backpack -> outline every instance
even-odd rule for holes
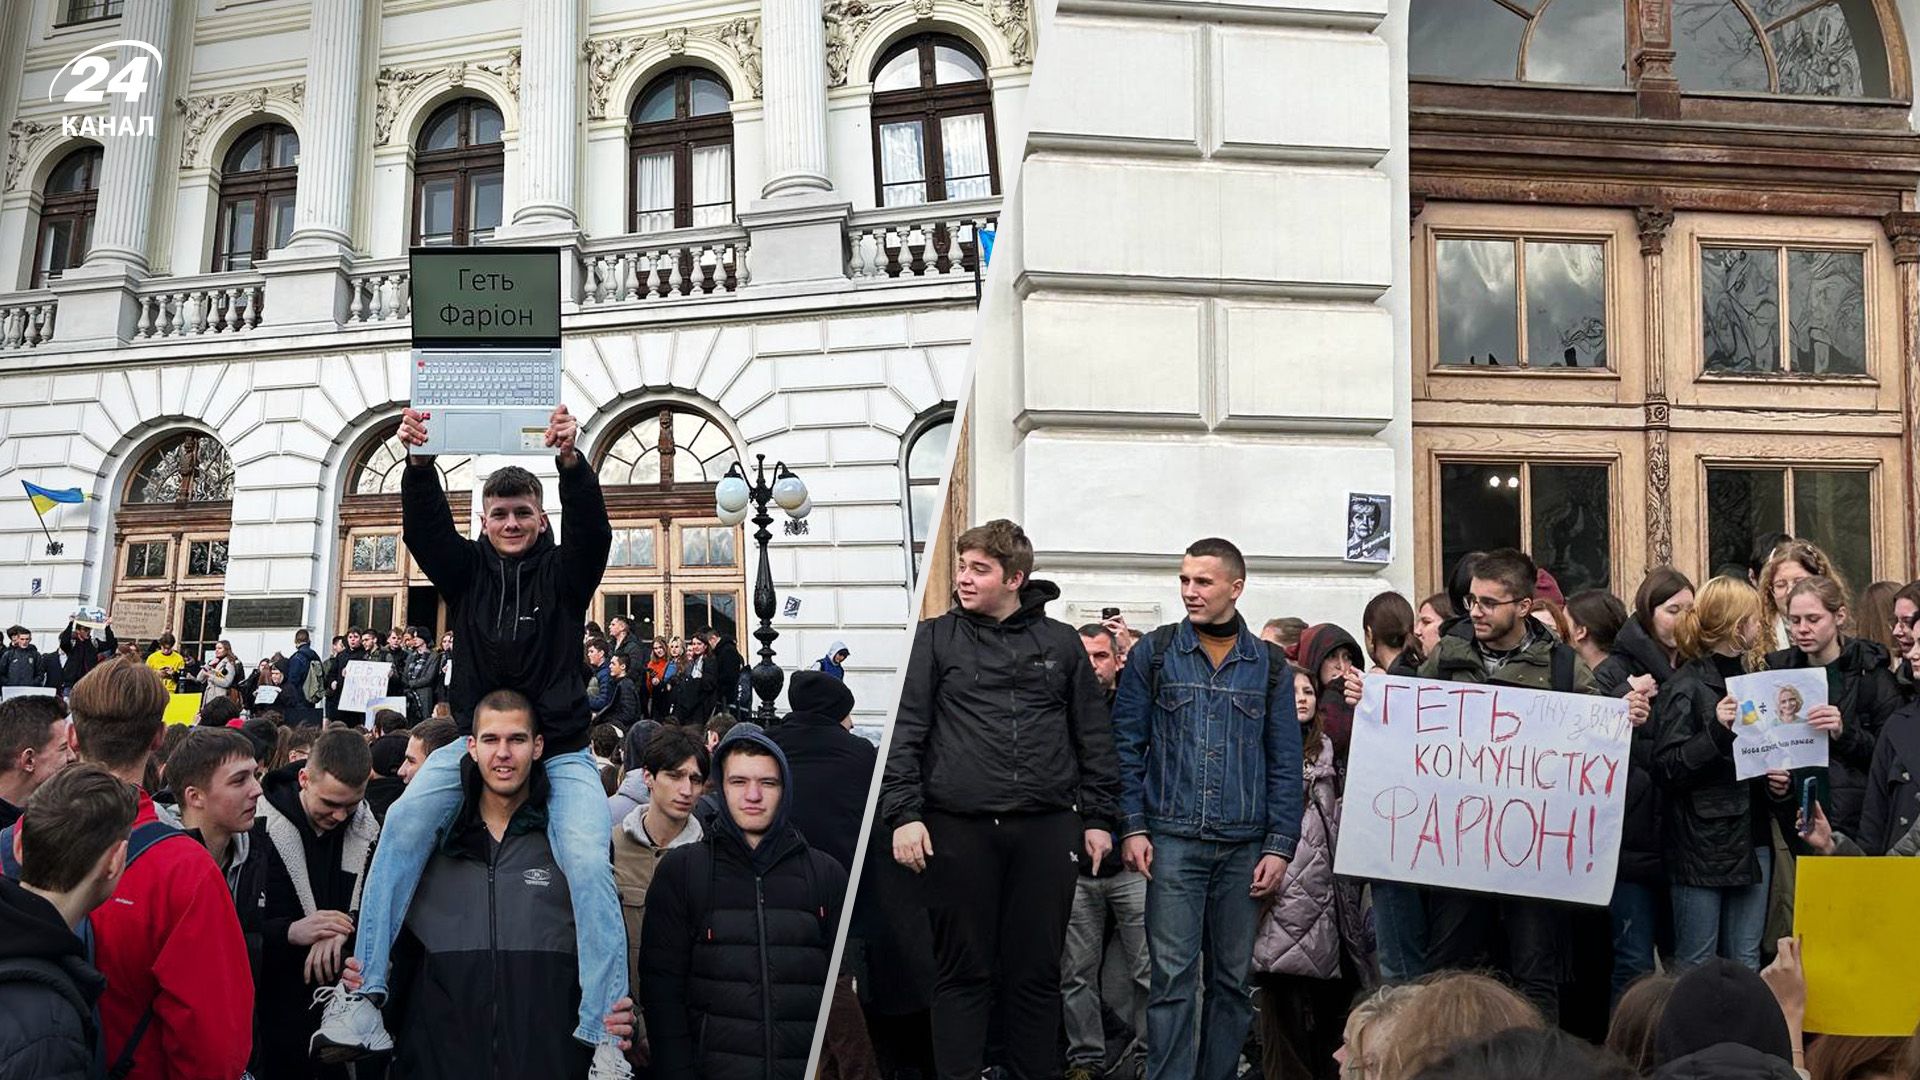
[[[131,832],[125,865],[129,870],[140,856],[161,842],[175,837],[192,838],[187,832],[156,819],[137,826]],[[128,1040],[105,1074],[108,1080],[124,1080],[132,1071],[136,1052],[155,1015],[154,1005],[150,1003],[129,1033]],[[16,823],[0,831],[0,872],[12,880],[19,880],[20,867],[13,854]],[[78,933],[85,943],[89,962],[94,962],[95,939],[90,919],[82,921]]]
[[[315,704],[321,701],[324,695],[324,678],[321,661],[316,658],[310,661],[299,691],[306,704]]]
[[[1168,651],[1180,623],[1161,625],[1148,634],[1147,640],[1151,643],[1150,667],[1148,674],[1148,700],[1150,704],[1156,700],[1160,674]],[[1273,695],[1290,673],[1291,666],[1282,649],[1270,642],[1261,641],[1268,651],[1269,668],[1266,685],[1266,701],[1271,702]]]

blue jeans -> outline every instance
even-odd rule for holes
[[[1610,1004],[1617,1005],[1624,991],[1635,979],[1654,970],[1658,894],[1655,887],[1617,880],[1609,905],[1612,926],[1613,954]]]
[[[587,749],[543,759],[548,779],[548,838],[557,863],[568,882],[574,910],[581,995],[575,1039],[590,1045],[616,1041],[603,1024],[617,1000],[627,995],[625,930],[610,863],[606,797],[597,767]],[[384,995],[388,992],[389,952],[410,907],[413,895],[441,836],[456,816],[462,801],[461,760],[468,752],[462,738],[432,753],[388,812],[362,897],[356,954],[363,968],[363,993]]]
[[[1418,885],[1391,881],[1373,881],[1371,888],[1377,947],[1377,959],[1382,980],[1390,983],[1407,982],[1424,976],[1428,969],[1427,957],[1429,934],[1424,892]]]
[[[1675,963],[1682,969],[1700,964],[1717,955],[1759,971],[1767,909],[1772,851],[1767,846],[1754,849],[1761,869],[1760,882],[1751,885],[1728,887],[1671,886],[1675,925]]]
[[[1233,1080],[1252,1017],[1252,990],[1248,977],[1258,920],[1258,902],[1249,895],[1255,867],[1262,856],[1260,840],[1224,842],[1154,834],[1146,917],[1151,964],[1147,1019],[1147,1080]],[[1204,1017],[1201,1011],[1204,948]]]

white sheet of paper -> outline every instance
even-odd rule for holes
[[[1355,716],[1336,862],[1336,874],[1599,905],[1607,904],[1613,889],[1622,829],[1631,729],[1623,699],[1368,674]]]
[[[346,665],[338,708],[340,712],[363,713],[368,711],[368,702],[386,697],[392,668],[389,664],[377,661],[351,661]]]
[[[19,697],[40,696],[57,696],[55,688],[30,686],[7,686],[0,689],[0,701],[9,700]]]
[[[1769,770],[1821,766],[1829,764],[1830,736],[1811,727],[1804,719],[1815,706],[1827,704],[1828,677],[1824,668],[1802,668],[1761,672],[1727,679],[1728,692],[1736,701],[1734,753],[1737,779],[1745,780],[1764,776]]]

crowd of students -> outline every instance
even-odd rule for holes
[[[1601,589],[1563,596],[1550,574],[1513,549],[1463,557],[1444,591],[1418,602],[1387,592],[1366,605],[1358,638],[1338,626],[1275,617],[1255,634],[1236,609],[1247,571],[1236,547],[1215,537],[1188,549],[1178,581],[1187,618],[1144,635],[1115,618],[1074,630],[1044,616],[1058,588],[1032,577],[1032,545],[1014,523],[995,522],[962,536],[955,609],[919,628],[886,766],[875,834],[856,900],[849,960],[860,1005],[829,1020],[829,1075],[958,1080],[980,1076],[1229,1080],[1249,1064],[1271,1080],[1371,1076],[1588,1075],[1622,1066],[1542,1035],[1467,1050],[1448,1041],[1510,1028],[1558,1029],[1597,1045],[1680,972],[1757,973],[1768,960],[1789,966],[1793,861],[1806,856],[1920,852],[1920,702],[1916,702],[1920,584],[1877,583],[1855,596],[1818,546],[1783,536],[1763,539],[1752,561],[1698,585],[1669,567],[1650,571],[1629,604]],[[1340,876],[1333,872],[1353,718],[1367,672],[1625,698],[1632,734],[1616,889],[1605,908]],[[1831,738],[1830,766],[1736,780],[1728,677],[1765,669],[1824,668],[1830,703],[1807,710],[1807,721]],[[1418,995],[1437,1015],[1395,1028],[1427,1049],[1392,1059],[1341,1049],[1345,1036]],[[1677,1062],[1709,1044],[1712,1024],[1696,1010],[1684,1022],[1702,1029],[1631,1054],[1631,1071],[1675,1076],[1750,1075]],[[1491,972],[1510,1021],[1473,1034],[1442,1023],[1464,983],[1459,972]],[[1769,1005],[1753,1023],[1791,1023],[1794,1009]],[[1839,1061],[1853,1044],[1827,1036],[1813,1045]],[[1817,792],[1810,821],[1800,808],[1805,783]],[[1531,1073],[1511,1062],[1566,1061]]]
[[[458,534],[430,458],[414,457],[404,476],[405,543],[449,603],[451,633],[431,660],[399,663],[411,705],[347,725],[313,710],[243,710],[228,693],[206,696],[196,726],[166,725],[167,671],[132,655],[98,663],[62,696],[23,696],[0,705],[0,796],[21,815],[0,837],[0,1079],[106,1075],[151,1080],[437,1077],[800,1077],[805,1069],[875,748],[849,731],[854,697],[832,674],[801,671],[789,685],[790,712],[770,730],[737,721],[724,705],[637,723],[595,755],[588,658],[629,642],[617,621],[612,642],[583,645],[586,608],[605,566],[610,530],[595,478],[574,449],[574,420],[559,409],[547,433],[558,460],[567,542],[558,544],[546,519],[541,482],[522,468],[497,469],[484,487],[480,539]],[[383,659],[380,635],[338,638],[322,686],[354,659]],[[400,435],[418,447],[427,417],[409,411]],[[419,631],[404,631],[393,645],[432,654]]]

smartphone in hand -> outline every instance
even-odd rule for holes
[[[1804,836],[1812,830],[1814,818],[1814,809],[1816,805],[1817,778],[1810,776],[1803,779],[1802,786],[1799,832]]]

